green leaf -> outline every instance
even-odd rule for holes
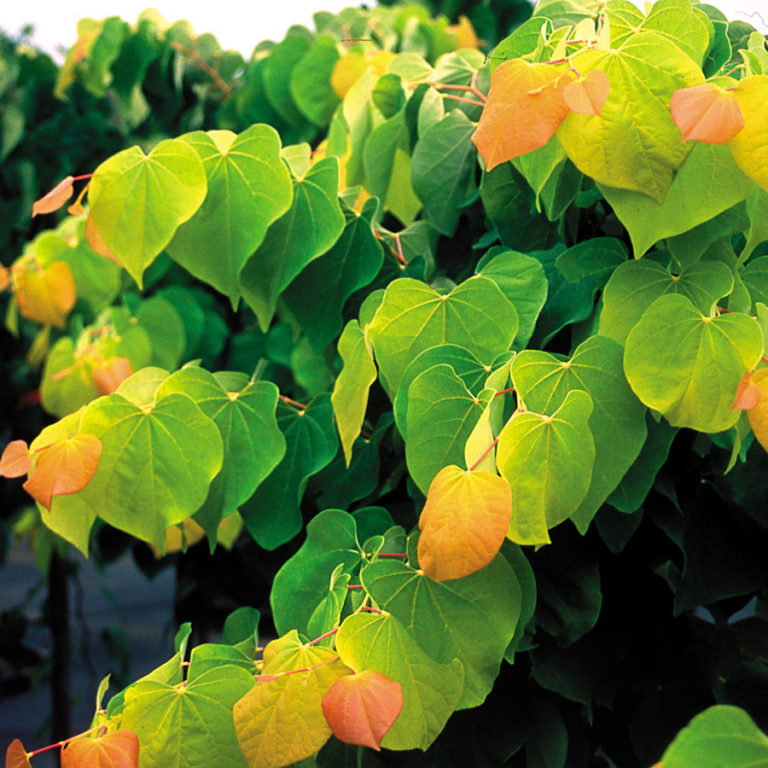
[[[646,309],[658,298],[667,294],[679,294],[688,298],[702,312],[708,314],[719,299],[729,294],[733,288],[733,271],[721,262],[710,261],[695,263],[676,276],[658,263],[647,260],[634,260],[617,267],[605,287],[603,295],[603,307],[600,317],[600,333],[623,343]]]
[[[511,376],[517,392],[527,408],[539,413],[552,414],[562,403],[570,391],[584,390],[591,398],[594,405],[588,424],[594,440],[595,456],[591,483],[586,496],[579,507],[571,516],[580,532],[585,533],[593,517],[638,457],[646,439],[645,409],[631,390],[623,373],[623,350],[620,344],[604,336],[592,336],[580,345],[569,360],[564,362],[545,352],[525,350],[517,355],[511,364]]]
[[[734,706],[720,705],[711,707],[695,717],[690,722],[678,735],[664,753],[662,760],[663,768],[687,768],[694,765],[698,768],[714,768],[724,764],[732,768],[762,768],[768,764],[768,739],[744,710]]]
[[[365,334],[360,328],[358,321],[353,319],[349,321],[338,342],[338,350],[343,362],[343,367],[334,385],[331,399],[347,467],[352,459],[352,446],[360,433],[365,415],[370,387],[377,378],[377,370],[374,362],[370,344]]]
[[[377,614],[361,613],[348,617],[342,624],[336,636],[336,646],[343,662],[355,670],[372,669],[401,684],[403,695],[403,708],[398,718],[382,740],[382,746],[391,750],[427,749],[443,728],[450,715],[458,705],[462,692],[464,675],[461,662],[454,658],[450,664],[438,664],[426,655],[400,621],[388,613]]]
[[[336,63],[339,58],[338,45],[335,38],[327,34],[321,34],[314,41],[311,47],[303,57],[298,60],[290,75],[290,93],[297,108],[305,117],[320,127],[327,126],[340,100],[331,86],[331,77]]]
[[[322,469],[334,458],[337,450],[337,442],[330,399],[326,394],[312,399],[306,409],[298,409],[283,403],[278,404],[277,420],[286,440],[286,452],[280,463],[259,486],[253,496],[239,509],[249,531],[264,549],[273,549],[290,540],[301,530],[302,524],[300,505],[308,478]]]
[[[312,46],[312,38],[308,31],[301,28],[292,28],[284,40],[271,49],[263,70],[263,78],[264,90],[270,103],[277,113],[291,126],[301,126],[305,121],[292,98],[290,86],[293,71],[302,59],[310,50]]]
[[[187,346],[185,331],[182,319],[176,311],[173,305],[160,296],[154,296],[140,302],[135,314],[138,325],[146,331],[152,346],[152,364],[168,370],[174,370],[181,361]]]
[[[184,135],[181,139],[194,149],[203,164],[207,176],[208,190],[204,201],[193,217],[179,228],[167,248],[170,256],[197,278],[211,285],[229,298],[234,308],[240,299],[238,277],[248,258],[262,242],[269,226],[290,208],[293,191],[290,175],[280,157],[280,138],[273,127],[265,125],[255,125],[238,135],[228,131],[196,132]]]
[[[234,768],[245,768],[247,764],[239,748],[234,729],[232,710],[235,704],[253,685],[253,677],[243,668],[230,665],[214,667],[194,677],[191,669],[189,680],[176,686],[154,681],[138,682],[125,692],[125,707],[120,716],[121,728],[137,733],[141,746],[141,764],[147,768],[165,768],[170,765],[186,768],[223,762]]]
[[[574,514],[585,498],[590,487],[595,456],[595,444],[588,424],[593,408],[591,397],[583,390],[571,390],[553,415],[542,415],[526,411],[517,411],[505,426],[499,436],[496,461],[500,474],[511,484],[513,503],[513,513],[508,537],[519,544],[536,544],[549,543],[548,530]]]
[[[442,364],[433,366],[417,376],[409,386],[406,420],[406,462],[411,476],[416,484],[425,495],[434,476],[446,465],[463,465],[465,444],[487,404],[489,397],[478,398],[471,393],[449,365]]]
[[[620,240],[610,237],[599,237],[581,241],[558,255],[554,264],[569,283],[577,283],[585,277],[594,276],[602,282],[606,281],[614,270],[627,260],[626,248]]]
[[[484,363],[489,364],[501,353],[509,349],[518,329],[517,314],[514,307],[492,280],[477,275],[465,281],[448,294],[441,296],[426,284],[409,278],[397,279],[389,285],[368,331],[375,353],[382,382],[389,393],[395,393],[405,369],[415,356],[430,347],[447,342],[465,347]]]
[[[179,226],[193,216],[205,199],[207,186],[205,169],[197,153],[183,140],[170,139],[162,141],[147,156],[137,145],[114,155],[98,167],[91,181],[88,194],[91,216],[100,236],[108,248],[117,256],[141,288],[143,271],[168,244]]]
[[[450,236],[454,234],[461,212],[460,207],[467,194],[467,187],[476,164],[475,148],[470,139],[476,126],[460,110],[454,109],[433,125],[421,136],[414,150],[411,168],[411,180],[414,192],[422,202],[427,219],[443,234]]]
[[[488,566],[464,578],[438,582],[399,562],[379,561],[365,567],[361,573],[361,580],[366,590],[380,607],[388,611],[404,625],[424,651],[435,661],[445,664],[458,657],[464,668],[464,689],[458,705],[460,709],[479,706],[489,693],[498,674],[504,654],[516,630],[521,608],[521,589],[512,567],[500,553]]]
[[[737,387],[744,373],[756,366],[763,352],[763,334],[754,318],[736,312],[714,317],[701,314],[688,298],[678,295],[665,295],[653,302],[626,339],[624,366],[628,381],[641,401],[664,415],[673,426],[689,427],[704,432],[718,432],[731,427],[738,419],[740,411],[731,409]]]
[[[279,296],[299,273],[314,259],[326,252],[336,241],[343,231],[345,222],[338,198],[339,166],[336,158],[325,158],[314,165],[303,178],[295,180],[292,203],[288,211],[271,225],[261,245],[245,264],[240,275],[240,287],[244,300],[254,310],[264,333],[269,328]]]

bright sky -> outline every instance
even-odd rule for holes
[[[248,56],[256,43],[266,39],[281,40],[291,24],[303,24],[313,29],[312,14],[320,9],[336,12],[347,6],[361,4],[355,0],[251,0],[249,4],[238,0],[221,0],[193,3],[188,0],[155,0],[155,4],[169,22],[187,18],[198,33],[210,32],[217,37],[223,48],[234,48]],[[154,0],[79,0],[74,3],[51,0],[2,0],[3,9],[0,13],[0,27],[14,35],[26,24],[33,24],[35,28],[34,42],[46,51],[55,52],[58,47],[68,47],[76,40],[76,23],[79,18],[89,16],[99,19],[109,15],[118,15],[131,23],[135,22],[138,14]],[[748,21],[763,32],[768,32],[768,0],[709,0],[730,18]]]

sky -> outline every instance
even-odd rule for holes
[[[312,14],[320,9],[336,12],[347,6],[360,4],[354,0],[251,0],[250,4],[238,0],[221,0],[193,3],[188,0],[155,0],[154,4],[169,22],[186,19],[199,34],[210,32],[216,36],[223,48],[233,48],[240,51],[247,57],[256,43],[266,39],[281,40],[291,24],[303,24],[313,29]],[[51,0],[3,0],[0,15],[0,28],[15,35],[26,24],[33,24],[35,28],[33,42],[53,55],[57,49],[69,47],[76,40],[76,23],[79,18],[89,16],[99,19],[109,15],[118,15],[133,24],[139,13],[154,0],[78,0],[74,2],[55,2]],[[730,18],[748,21],[763,32],[768,32],[768,0],[709,0]]]

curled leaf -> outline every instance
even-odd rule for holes
[[[752,381],[752,373],[747,370],[744,374],[738,386],[731,409],[750,410],[756,406],[760,401],[762,397],[762,392],[759,386]]]
[[[101,441],[95,436],[85,433],[80,433],[55,442],[40,450],[38,459],[28,479],[22,487],[44,507],[50,511],[53,496],[77,493],[88,484],[96,471],[102,447]]]
[[[118,730],[106,734],[98,738],[80,738],[71,742],[62,750],[61,757],[62,768],[89,768],[93,767],[104,768],[137,768],[139,756],[139,739],[135,733],[125,730]]]
[[[94,384],[100,395],[108,395],[115,391],[123,381],[132,375],[132,367],[130,361],[126,357],[113,357],[102,363],[95,365],[92,369],[91,373]]]
[[[704,83],[699,85],[677,90],[671,98],[670,111],[673,120],[682,133],[681,141],[695,140],[711,144],[720,144],[730,141],[744,126],[744,120],[736,97],[730,92],[712,83]]]
[[[401,684],[376,671],[369,669],[353,675],[337,679],[322,699],[322,707],[324,716],[335,736],[340,740],[346,743],[370,747],[377,750],[381,749],[381,741],[392,726],[402,710],[403,696]]]
[[[53,212],[62,207],[73,194],[73,176],[69,175],[60,182],[44,196],[33,203],[32,217],[41,214]]]
[[[9,478],[19,477],[28,473],[31,467],[31,457],[27,443],[23,440],[16,440],[9,442],[0,458],[0,475]]]
[[[561,91],[563,99],[572,112],[587,115],[601,116],[602,108],[610,93],[610,81],[606,73],[597,69],[589,72],[584,76],[566,84]]]
[[[29,755],[26,751],[22,743],[19,739],[14,739],[7,748],[6,753],[5,768],[31,768],[31,764],[29,760]]]
[[[489,564],[497,554],[506,536],[512,514],[512,496],[510,487],[506,480],[494,474],[480,471],[465,471],[456,466],[448,466],[441,469],[431,482],[419,523],[422,532],[418,544],[419,563],[425,574],[438,581],[461,578],[477,571]]]

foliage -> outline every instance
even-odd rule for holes
[[[171,660],[97,706],[92,727],[62,750],[75,765],[97,753],[117,766],[137,764],[141,766],[248,765],[598,765],[604,754],[620,765],[688,766],[744,749],[743,765],[765,759],[766,597],[764,486],[766,285],[768,164],[765,148],[768,54],[765,37],[707,5],[661,0],[644,13],[622,0],[594,3],[545,0],[485,57],[470,21],[431,16],[422,5],[316,15],[317,33],[295,27],[282,42],[258,45],[248,63],[217,49],[216,42],[146,17],[132,30],[119,20],[85,21],[54,86],[61,98],[79,89],[116,104],[140,142],[103,159],[59,226],[32,239],[9,269],[9,331],[41,326],[27,360],[42,362],[41,405],[56,418],[30,442],[10,441],[0,465],[6,477],[26,475],[43,526],[87,555],[96,532],[110,525],[164,552],[193,545],[195,527],[215,546],[231,546],[241,528],[267,551],[305,537],[274,575],[270,604],[276,637],[259,646],[259,612],[242,608],[227,620],[222,643],[187,648],[189,626],[181,627]],[[159,127],[173,103],[147,112],[155,64],[183,54],[196,66],[194,112],[170,136]],[[69,178],[40,204],[41,213],[69,200]],[[23,766],[32,754],[14,741],[7,764]]]

